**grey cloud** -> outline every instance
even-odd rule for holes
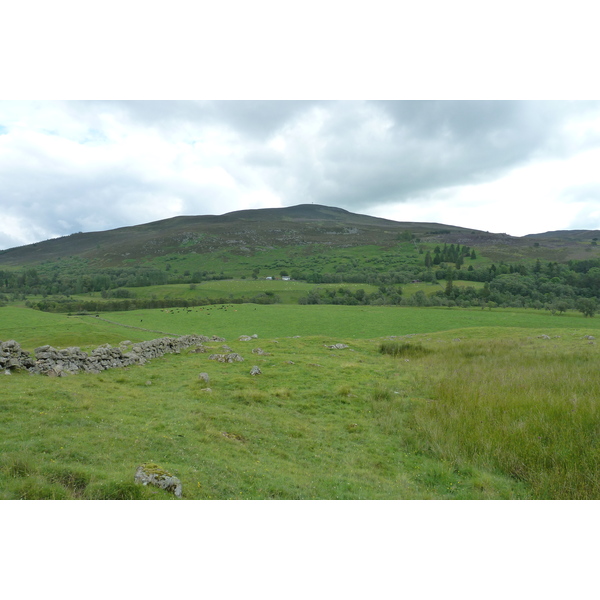
[[[573,145],[563,128],[568,119],[578,119],[592,111],[598,114],[600,105],[595,103],[509,102],[403,102],[342,103],[326,107],[327,116],[314,145],[296,149],[296,153],[286,165],[292,176],[287,176],[286,198],[292,203],[308,196],[315,202],[364,209],[377,204],[406,201],[426,196],[439,189],[494,180],[510,170],[540,159],[564,155],[581,149],[581,145]],[[369,129],[367,108],[374,120],[388,118],[387,126]],[[593,138],[588,137],[585,143],[590,144]]]
[[[121,120],[142,126],[156,128],[166,135],[170,132],[180,135],[186,131],[192,136],[204,127],[226,127],[243,137],[261,140],[266,140],[283,126],[312,108],[323,103],[306,101],[145,101],[112,101],[68,103],[68,109],[72,114],[93,118],[104,112],[109,112]]]

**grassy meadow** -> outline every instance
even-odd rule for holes
[[[298,304],[299,299],[305,297],[313,290],[336,290],[343,288],[355,292],[361,289],[368,295],[378,291],[378,286],[362,283],[317,284],[291,280],[287,281],[279,279],[270,280],[260,279],[227,279],[188,284],[174,284],[124,288],[131,294],[131,298],[147,300],[183,300],[187,302],[241,300],[247,301],[261,295],[269,295],[277,297],[277,303],[286,304]],[[446,281],[442,280],[433,284],[424,282],[404,284],[402,290],[404,296],[409,297],[419,291],[431,295],[444,289]],[[110,302],[112,298],[103,298],[100,292],[91,292],[84,294],[73,294],[70,299],[84,302],[89,300]],[[482,288],[484,284],[480,282],[456,281],[454,287],[467,287]],[[35,302],[42,300],[43,296],[29,295],[28,299]]]
[[[133,484],[136,466],[147,461],[157,462],[182,480],[184,499],[584,499],[600,497],[600,422],[596,399],[600,394],[599,351],[594,339],[600,320],[569,312],[559,316],[529,310],[349,306],[241,305],[183,309],[145,310],[87,316],[43,313],[16,306],[0,307],[0,340],[16,339],[27,351],[44,344],[90,348],[107,343],[192,333],[224,336],[228,346],[246,359],[240,363],[219,363],[208,359],[210,352],[224,352],[222,342],[207,343],[208,353],[182,352],[128,368],[56,378],[17,373],[0,376],[0,499],[172,499],[170,493]],[[238,341],[240,334],[259,336],[250,342]],[[250,376],[251,366],[258,365],[263,374]],[[201,371],[210,374],[209,384],[197,377]],[[336,343],[348,344],[348,348],[330,349]],[[268,354],[252,354],[258,347]]]

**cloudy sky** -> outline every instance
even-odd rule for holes
[[[0,249],[81,231],[105,230],[182,215],[220,214],[240,209],[290,206],[303,203],[321,204],[401,221],[429,221],[517,235],[560,229],[600,229],[600,103],[589,101],[342,101],[0,101]]]

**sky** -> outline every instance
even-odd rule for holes
[[[1,197],[0,248],[8,248],[77,232],[105,230],[183,215],[221,214],[237,210],[279,207],[313,203],[400,221],[435,222],[518,236],[559,229],[600,229],[600,101],[339,100],[111,101],[0,101],[0,191]]]

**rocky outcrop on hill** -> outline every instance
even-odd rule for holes
[[[185,335],[177,338],[165,337],[137,343],[122,343],[117,347],[111,347],[108,343],[93,350],[88,354],[77,347],[58,349],[48,345],[39,347],[34,350],[35,357],[24,351],[15,340],[0,342],[0,368],[8,370],[24,369],[33,374],[42,374],[50,376],[64,376],[81,372],[98,373],[107,369],[124,367],[137,364],[143,364],[147,361],[171,353],[178,353],[191,346],[200,346],[205,342],[224,341],[224,339],[199,335]]]

